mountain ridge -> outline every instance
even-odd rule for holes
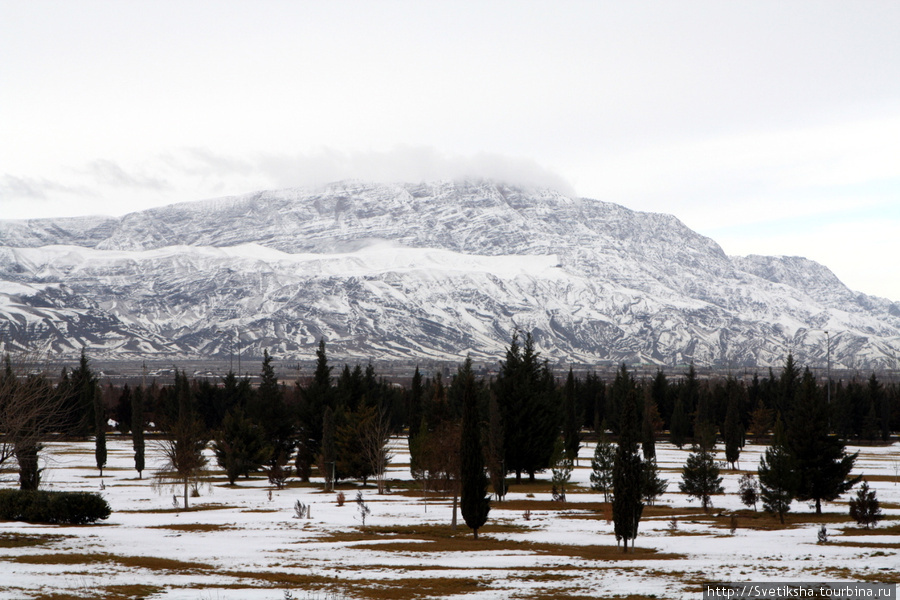
[[[824,330],[832,331],[832,360],[837,367],[895,368],[900,340],[900,304],[849,290],[827,267],[800,257],[728,257],[715,241],[696,233],[672,215],[637,212],[612,203],[566,196],[553,191],[484,182],[442,182],[427,184],[377,184],[341,182],[318,189],[275,190],[161,207],[123,216],[0,222],[0,334],[12,348],[40,342],[56,353],[74,353],[85,343],[110,356],[145,355],[220,357],[232,351],[234,330],[242,331],[242,346],[261,353],[264,347],[291,357],[308,356],[319,337],[325,337],[337,357],[406,360],[498,356],[515,328],[532,331],[545,357],[588,364],[620,361],[670,365],[695,361],[707,365],[778,365],[789,350],[808,364],[820,364],[826,355]]]

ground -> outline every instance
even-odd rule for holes
[[[755,472],[763,446],[746,446],[737,470],[723,469],[725,494],[714,497],[709,515],[678,491],[679,472],[689,451],[664,444],[657,445],[662,475],[669,480],[669,491],[653,506],[646,507],[634,553],[623,554],[615,543],[609,507],[589,486],[591,444],[584,445],[565,503],[551,501],[549,472],[533,484],[514,485],[505,502],[493,503],[488,522],[476,542],[460,517],[456,531],[451,528],[452,499],[431,492],[425,497],[418,483],[410,482],[405,439],[392,440],[391,492],[378,496],[375,487],[346,483],[337,487],[347,500],[341,507],[334,492],[323,492],[321,479],[305,485],[293,480],[284,490],[273,490],[265,477],[256,476],[230,487],[221,471],[211,471],[187,511],[174,507],[173,490],[153,487],[152,471],[162,463],[159,447],[148,441],[148,471],[138,480],[130,440],[112,435],[108,441],[109,461],[102,478],[94,465],[93,443],[49,443],[44,451],[44,489],[99,492],[114,509],[108,520],[89,526],[51,526],[0,521],[0,599],[147,598],[198,600],[310,600],[447,598],[486,599],[700,598],[703,583],[722,581],[792,582],[796,581],[899,582],[900,548],[900,445],[851,448],[861,452],[854,472],[864,474],[881,502],[886,518],[870,531],[849,520],[847,502],[852,493],[824,507],[818,518],[807,504],[795,502],[784,526],[773,517],[742,506],[737,495],[738,479],[745,470]],[[359,490],[371,512],[363,525],[355,498]],[[307,518],[296,518],[297,501],[310,507]],[[15,474],[5,473],[0,486],[15,487]],[[826,524],[828,543],[817,543],[820,525]]]

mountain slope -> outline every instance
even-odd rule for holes
[[[54,351],[76,353],[85,344],[110,357],[138,356],[223,357],[233,350],[237,331],[244,349],[259,355],[266,348],[285,357],[307,358],[322,335],[336,357],[367,359],[458,359],[468,353],[491,360],[500,355],[514,328],[532,331],[546,358],[586,363],[627,361],[659,364],[748,365],[780,364],[789,350],[803,363],[817,365],[825,360],[825,330],[831,331],[833,364],[846,367],[894,367],[900,343],[900,305],[849,291],[825,266],[792,256],[728,258],[715,242],[694,232],[670,215],[635,212],[614,204],[489,183],[378,185],[349,182],[317,190],[286,190],[177,205],[130,214],[120,219],[63,219],[0,223],[0,334],[9,346],[49,345]]]

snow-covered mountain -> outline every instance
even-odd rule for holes
[[[550,190],[519,188],[487,182],[383,185],[343,182],[318,190],[285,190],[169,206],[112,218],[94,218],[0,221],[0,345],[75,354],[84,346],[103,358],[225,357],[236,348],[236,332],[243,350],[259,356],[264,348],[283,358],[309,359],[320,336],[327,340],[330,354],[342,359],[459,359],[467,354],[491,360],[499,359],[515,328],[532,332],[545,358],[589,364],[625,361],[666,365],[779,365],[790,350],[802,364],[824,365],[826,330],[830,332],[832,364],[848,368],[895,367],[900,350],[900,304],[850,291],[825,266],[797,257],[728,257],[714,241],[694,232],[670,215],[635,212],[611,203],[568,197]]]

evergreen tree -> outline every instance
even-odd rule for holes
[[[264,352],[260,383],[248,412],[249,417],[259,423],[263,430],[266,441],[271,448],[265,469],[270,481],[278,487],[282,487],[291,470],[289,463],[297,442],[297,433],[293,420],[285,402],[283,391],[278,384],[272,363],[272,358],[265,349]]]
[[[882,517],[881,509],[874,490],[870,490],[867,482],[864,481],[857,493],[856,498],[850,500],[849,507],[850,516],[860,525],[864,525],[867,530],[871,525],[877,523]]]
[[[671,442],[679,448],[682,448],[689,434],[689,426],[686,412],[684,406],[683,394],[679,394],[676,399],[674,405],[673,412],[670,419],[670,428]]]
[[[642,499],[648,504],[652,506],[657,498],[666,492],[668,486],[668,482],[660,476],[658,466],[655,458],[644,460],[642,468]]]
[[[727,410],[723,430],[723,435],[725,446],[725,457],[727,462],[731,464],[733,470],[740,455],[741,446],[743,441],[743,427],[741,422],[740,413],[739,399],[736,393],[729,393],[728,398]]]
[[[144,388],[141,386],[136,388],[134,392],[131,396],[131,429],[134,452],[135,468],[141,479],[145,464],[144,417]]]
[[[678,485],[682,492],[699,500],[705,512],[708,512],[711,505],[711,495],[724,493],[724,489],[721,484],[723,479],[719,474],[719,469],[711,452],[705,448],[695,446],[695,450],[688,457],[682,471],[682,482]]]
[[[258,424],[247,418],[240,407],[236,406],[225,415],[222,427],[213,442],[213,449],[218,465],[224,469],[230,485],[234,485],[238,477],[242,475],[248,477],[250,473],[258,470],[267,462],[272,451],[271,447],[267,445],[262,428]]]
[[[572,369],[570,367],[564,389],[563,406],[564,419],[563,428],[564,445],[566,457],[570,462],[575,463],[578,457],[578,453],[581,443],[579,422],[581,422],[577,414],[576,403],[576,380]]]
[[[549,467],[554,443],[558,433],[559,415],[553,404],[554,384],[548,365],[539,363],[539,353],[534,350],[534,343],[530,334],[526,335],[524,347],[519,346],[517,332],[513,337],[495,383],[495,392],[501,411],[505,435],[504,453],[506,468],[516,473],[516,482],[520,484],[522,472],[528,473],[529,479],[533,482],[535,473]]]
[[[496,499],[501,502],[506,493],[506,471],[504,463],[504,431],[501,410],[495,394],[491,393],[488,406],[489,418],[488,425],[487,456],[488,467],[491,483]]]
[[[334,408],[335,401],[331,375],[332,367],[329,367],[324,338],[320,338],[319,345],[316,354],[316,366],[312,380],[304,388],[297,383],[300,398],[299,425],[296,464],[298,476],[305,482],[309,481],[312,467],[322,449],[323,437],[324,413],[329,408]]]
[[[561,437],[557,442],[553,455],[551,472],[552,494],[553,500],[565,502],[567,488],[574,466],[573,462],[566,453],[564,440]]]
[[[592,468],[592,472],[590,476],[591,488],[596,491],[603,493],[605,502],[609,502],[611,493],[613,488],[613,470],[616,453],[616,449],[615,445],[611,443],[605,429],[605,420],[600,429],[599,436],[591,464]]]
[[[785,446],[783,427],[780,420],[776,423],[773,443],[761,458],[758,470],[760,489],[760,496],[765,511],[778,516],[782,524],[794,497],[796,486],[796,474],[792,459]]]
[[[463,388],[463,414],[460,453],[461,483],[461,510],[466,523],[473,531],[476,540],[479,530],[485,523],[490,509],[490,500],[487,494],[487,478],[485,474],[483,452],[480,437],[481,426],[474,377],[471,368],[471,358],[467,358],[459,374]]]
[[[804,374],[800,393],[790,417],[785,439],[785,446],[791,458],[796,477],[796,499],[803,501],[814,501],[817,514],[821,514],[821,502],[833,500],[850,490],[862,477],[848,478],[858,454],[847,455],[843,441],[829,434],[827,407],[819,395],[812,373],[807,369]]]
[[[335,415],[332,407],[328,406],[325,410],[323,417],[323,425],[322,429],[323,433],[319,467],[323,473],[327,488],[333,491],[335,486],[336,464],[336,434]]]
[[[132,392],[130,386],[126,383],[123,387],[116,403],[115,418],[117,425],[117,430],[124,435],[131,431],[131,421],[132,416],[131,412]]]
[[[415,442],[419,434],[419,431],[424,419],[423,404],[424,391],[422,377],[417,364],[412,380],[409,396],[409,407],[407,419],[408,429],[407,441],[410,454],[410,465],[411,471],[415,472],[419,470],[418,461],[418,449]]]
[[[642,450],[645,462],[656,458],[655,445],[656,431],[661,427],[662,423],[656,402],[652,395],[646,395],[642,413],[641,440]]]
[[[636,539],[639,523],[643,509],[642,494],[642,464],[638,449],[638,429],[635,424],[638,418],[634,401],[625,401],[620,420],[622,430],[615,456],[613,470],[613,485],[614,493],[612,508],[615,534],[617,541],[623,540],[623,552],[627,552],[628,542]]]
[[[95,421],[94,431],[95,435],[95,461],[101,477],[103,476],[103,469],[107,461],[106,433],[107,421],[101,392],[98,386],[94,386],[94,407],[93,409]]]

